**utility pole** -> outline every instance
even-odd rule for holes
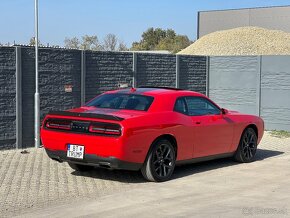
[[[40,146],[40,106],[39,87],[39,81],[38,62],[38,41],[39,43],[38,34],[38,0],[35,0],[35,94],[34,99],[35,109],[34,114],[35,112],[34,126],[35,130],[34,128],[35,134],[34,133],[35,138],[35,148],[39,148]]]

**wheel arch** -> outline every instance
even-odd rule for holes
[[[160,135],[154,139],[150,146],[150,149],[148,150],[147,157],[153,147],[154,144],[158,141],[162,139],[165,139],[172,143],[173,146],[175,150],[175,158],[177,157],[178,149],[177,141],[175,137],[176,136],[174,136],[170,134],[164,134]]]
[[[254,124],[250,124],[246,126],[243,131],[243,133],[246,129],[251,128],[255,131],[257,137],[258,139],[258,129],[256,125]]]

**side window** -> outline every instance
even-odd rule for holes
[[[178,98],[175,103],[174,110],[175,111],[180,113],[187,114],[187,109],[186,105],[185,100],[184,98]]]
[[[206,99],[201,97],[186,97],[186,102],[188,110],[188,115],[193,116],[209,115],[214,114],[214,115],[219,114],[221,113],[219,109],[216,106]]]

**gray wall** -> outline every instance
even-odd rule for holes
[[[262,56],[261,75],[261,115],[264,119],[268,129],[279,129],[286,130],[290,131],[290,56]]]
[[[176,87],[178,80],[181,87],[195,91],[206,93],[206,57],[188,56],[185,57],[181,56],[177,64],[175,55],[139,53],[134,55],[130,52],[100,52],[44,48],[40,48],[39,59],[39,75],[41,120],[50,110],[65,110],[70,108],[79,107],[81,103],[89,100],[102,92],[118,88],[120,84],[128,84],[130,87],[134,82],[138,86],[147,85]],[[29,147],[34,145],[34,104],[35,82],[35,57],[34,48],[30,47],[18,47],[18,49],[13,47],[0,47],[0,107],[1,111],[0,126],[0,149],[7,148],[14,148],[15,144],[21,148]],[[72,92],[66,92],[64,87],[68,85],[72,87]],[[16,90],[16,80],[19,82]]]
[[[211,57],[209,63],[210,74],[209,75],[209,97],[222,107],[244,112],[245,113],[259,115],[259,101],[258,97],[259,93],[259,87],[257,87],[260,79],[259,73],[260,71],[259,67],[260,57],[254,56],[237,56],[235,57]]]
[[[15,72],[16,70],[15,49],[10,47],[7,48],[3,47],[0,53],[0,118],[0,148],[7,148],[15,146],[16,136],[16,104],[15,106],[16,98],[16,77]]]
[[[81,103],[105,91],[115,89],[121,84],[137,84],[137,87],[145,85],[178,87],[207,94],[222,107],[250,114],[260,115],[265,121],[266,129],[290,130],[290,56],[249,56],[211,57],[140,53],[136,54],[128,52],[99,52],[44,48],[40,48],[39,69],[41,119],[49,110],[64,110],[75,107],[79,107]],[[0,149],[7,148],[14,148],[16,144],[21,148],[33,146],[34,142],[34,110],[35,74],[34,49],[30,47],[0,47]],[[64,87],[69,84],[72,88],[72,92],[67,92]]]
[[[261,116],[265,122],[265,128],[272,131],[273,129],[290,131],[290,56],[254,56],[232,57],[210,57],[209,66],[209,97],[221,106],[228,109]]]
[[[207,76],[205,72],[207,71],[207,58],[202,56],[196,56],[193,58],[192,56],[188,56],[184,55],[186,56],[180,56],[179,59],[179,87],[183,89],[192,90],[205,94],[206,94],[206,89],[207,83],[206,85]]]
[[[176,80],[176,56],[174,55],[170,55],[164,54],[166,55],[154,54],[147,54],[143,53],[145,54],[138,54],[137,59],[138,64],[137,67],[137,86],[164,86],[175,87],[176,83],[175,78]]]
[[[90,100],[98,94],[100,94],[103,92],[118,88],[120,84],[127,84],[132,85],[133,71],[133,57],[132,53],[124,52],[98,52],[86,51],[85,55],[86,77],[85,85],[86,101]]]
[[[284,6],[280,7],[275,7],[240,9],[228,10],[208,11],[204,11],[198,12],[198,28],[197,32],[198,38],[212,32],[245,26],[256,26],[271,29],[284,30],[282,31],[290,32],[290,6]]]
[[[40,99],[41,118],[42,120],[45,114],[52,110],[65,110],[74,107],[80,106],[80,86],[81,52],[74,50],[50,49],[40,49],[39,58],[39,79]],[[22,144],[24,147],[33,145],[34,141],[33,134],[34,136],[34,104],[35,82],[35,63],[34,59],[35,57],[34,48],[21,48],[22,70],[22,130]],[[64,92],[64,85],[72,85],[72,92]]]

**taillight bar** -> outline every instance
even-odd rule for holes
[[[71,121],[65,120],[48,120],[45,125],[45,127],[55,129],[70,130],[71,130]]]
[[[99,133],[103,133],[107,130],[105,128],[101,128],[97,127],[91,125],[89,128],[89,132]]]
[[[121,135],[121,128],[118,124],[96,123],[92,123],[89,128],[89,132],[102,134],[109,135]]]
[[[114,134],[119,135],[121,134],[121,130],[119,129],[114,130],[116,129],[106,129],[105,133],[109,134],[113,134],[116,135]]]
[[[96,122],[84,121],[77,121],[61,119],[48,119],[45,123],[44,127],[50,129],[61,130],[75,132],[91,134],[107,135],[116,136],[120,136],[122,132],[121,126],[119,124],[111,123]]]

